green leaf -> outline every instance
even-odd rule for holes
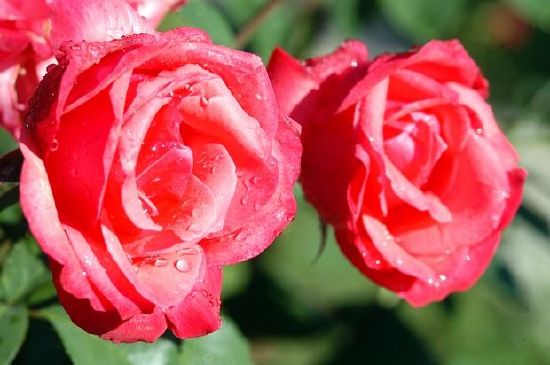
[[[40,311],[39,315],[50,321],[58,334],[69,356],[75,365],[132,365],[126,354],[122,348],[108,341],[103,340],[95,335],[88,334],[73,324],[73,323],[60,306],[52,306]]]
[[[223,268],[223,284],[222,295],[224,299],[234,296],[238,294],[244,290],[249,281],[251,272],[249,263],[245,262],[237,264],[228,266]]]
[[[526,17],[534,24],[546,31],[550,31],[550,0],[507,0],[514,6]]]
[[[235,323],[231,321],[228,317],[223,317],[223,326],[217,331],[204,337],[184,341],[182,345],[183,349],[179,360],[179,364],[184,365],[209,365],[213,364],[236,365],[243,365],[252,364],[248,344],[246,340],[239,331]]]
[[[222,7],[225,14],[228,14],[229,18],[240,28],[263,6],[266,0],[234,0],[230,1],[219,1],[221,7]]]
[[[166,365],[175,364],[177,360],[177,348],[176,344],[168,340],[162,338],[153,343],[142,343],[144,342],[129,344],[120,344],[119,346],[127,355],[130,361],[134,365]]]
[[[20,243],[13,245],[5,261],[0,282],[4,295],[4,299],[8,302],[13,303],[20,300],[33,289],[49,280],[48,272],[43,263],[37,257],[33,256],[28,247],[25,243]]]
[[[18,203],[19,199],[19,186],[15,186],[1,192],[0,199],[0,210],[2,210],[8,207]]]
[[[265,20],[252,37],[250,44],[252,51],[261,56],[265,63],[267,62],[274,48],[280,46],[287,49],[287,43],[292,39],[293,33],[297,30],[293,26],[294,20],[296,13],[296,5],[289,2],[283,2],[274,9]]]
[[[28,326],[28,319],[26,309],[21,307],[14,307],[0,306],[0,365],[9,365],[17,354],[24,340]]]
[[[198,27],[204,29],[210,36],[215,43],[231,46],[234,42],[233,32],[230,25],[215,5],[209,3],[203,0],[191,0],[179,11],[168,15],[158,29],[164,31],[182,26]]]
[[[336,305],[347,303],[360,303],[373,300],[377,289],[347,261],[336,243],[332,229],[328,229],[326,247],[320,257],[316,260],[322,238],[318,215],[312,206],[298,198],[298,211],[295,219],[283,233],[272,247],[261,257],[261,264],[275,280],[296,298],[317,307]]]
[[[13,138],[5,129],[1,128],[0,129],[0,155],[12,150],[17,147],[17,143],[16,142]]]
[[[405,35],[412,37],[414,41],[425,42],[434,38],[446,38],[452,36],[456,36],[456,32],[460,26],[467,12],[467,0],[448,0],[444,1],[422,0],[379,0],[378,2],[383,13],[393,25]]]

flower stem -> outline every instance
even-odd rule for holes
[[[240,49],[244,48],[258,29],[275,9],[279,5],[284,1],[282,0],[268,0],[248,21],[237,35],[235,40],[235,44],[236,48]]]

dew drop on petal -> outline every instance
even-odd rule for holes
[[[209,100],[204,96],[201,96],[200,99],[200,105],[204,107],[205,107],[209,104]]]
[[[92,266],[92,261],[90,257],[86,256],[85,255],[84,260],[85,264],[90,267]]]
[[[168,260],[164,258],[157,258],[156,260],[155,258],[154,265],[156,267],[166,267],[168,264]]]
[[[57,139],[53,139],[50,146],[50,150],[53,152],[57,151],[59,148],[59,143]]]
[[[481,136],[482,135],[484,134],[484,130],[482,128],[479,128],[475,129],[476,134]]]
[[[189,272],[191,269],[191,265],[185,259],[181,258],[177,260],[174,265],[177,270],[183,273]]]
[[[446,281],[447,277],[446,275],[442,274],[439,275],[439,280],[442,282]]]

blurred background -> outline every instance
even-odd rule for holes
[[[216,0],[189,0],[188,5],[169,16],[161,26],[164,30],[183,25],[201,27],[210,33],[215,42],[257,53],[267,62],[273,47],[281,46],[297,57],[311,57],[331,51],[347,38],[359,38],[367,43],[372,57],[382,52],[402,51],[435,38],[459,38],[491,83],[491,103],[502,127],[521,155],[521,163],[529,172],[522,206],[514,222],[505,233],[497,256],[479,283],[469,292],[453,295],[443,302],[418,309],[412,308],[392,294],[373,285],[344,260],[330,232],[326,248],[319,259],[315,261],[321,239],[317,215],[296,188],[299,207],[297,218],[272,247],[255,260],[226,269],[223,296],[224,325],[221,331],[204,338],[182,342],[168,335],[155,344],[114,345],[85,334],[73,326],[56,304],[55,293],[36,245],[28,235],[18,206],[8,204],[18,198],[7,194],[0,196],[0,264],[4,265],[0,277],[0,299],[11,306],[0,305],[0,364],[20,348],[14,364],[115,364],[119,365],[208,364],[308,365],[369,364],[485,365],[550,364],[550,0]],[[13,142],[4,134],[0,141],[2,152],[15,148]],[[2,192],[9,191],[10,185],[2,185]]]

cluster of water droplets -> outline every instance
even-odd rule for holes
[[[193,269],[193,265],[191,261],[191,257],[199,254],[198,249],[191,247],[190,248],[186,248],[176,251],[176,259],[171,258],[169,259],[160,255],[154,255],[138,260],[134,260],[133,265],[135,272],[139,272],[139,268],[146,265],[151,266],[158,268],[169,268],[171,264],[178,272],[183,273],[189,273]]]

